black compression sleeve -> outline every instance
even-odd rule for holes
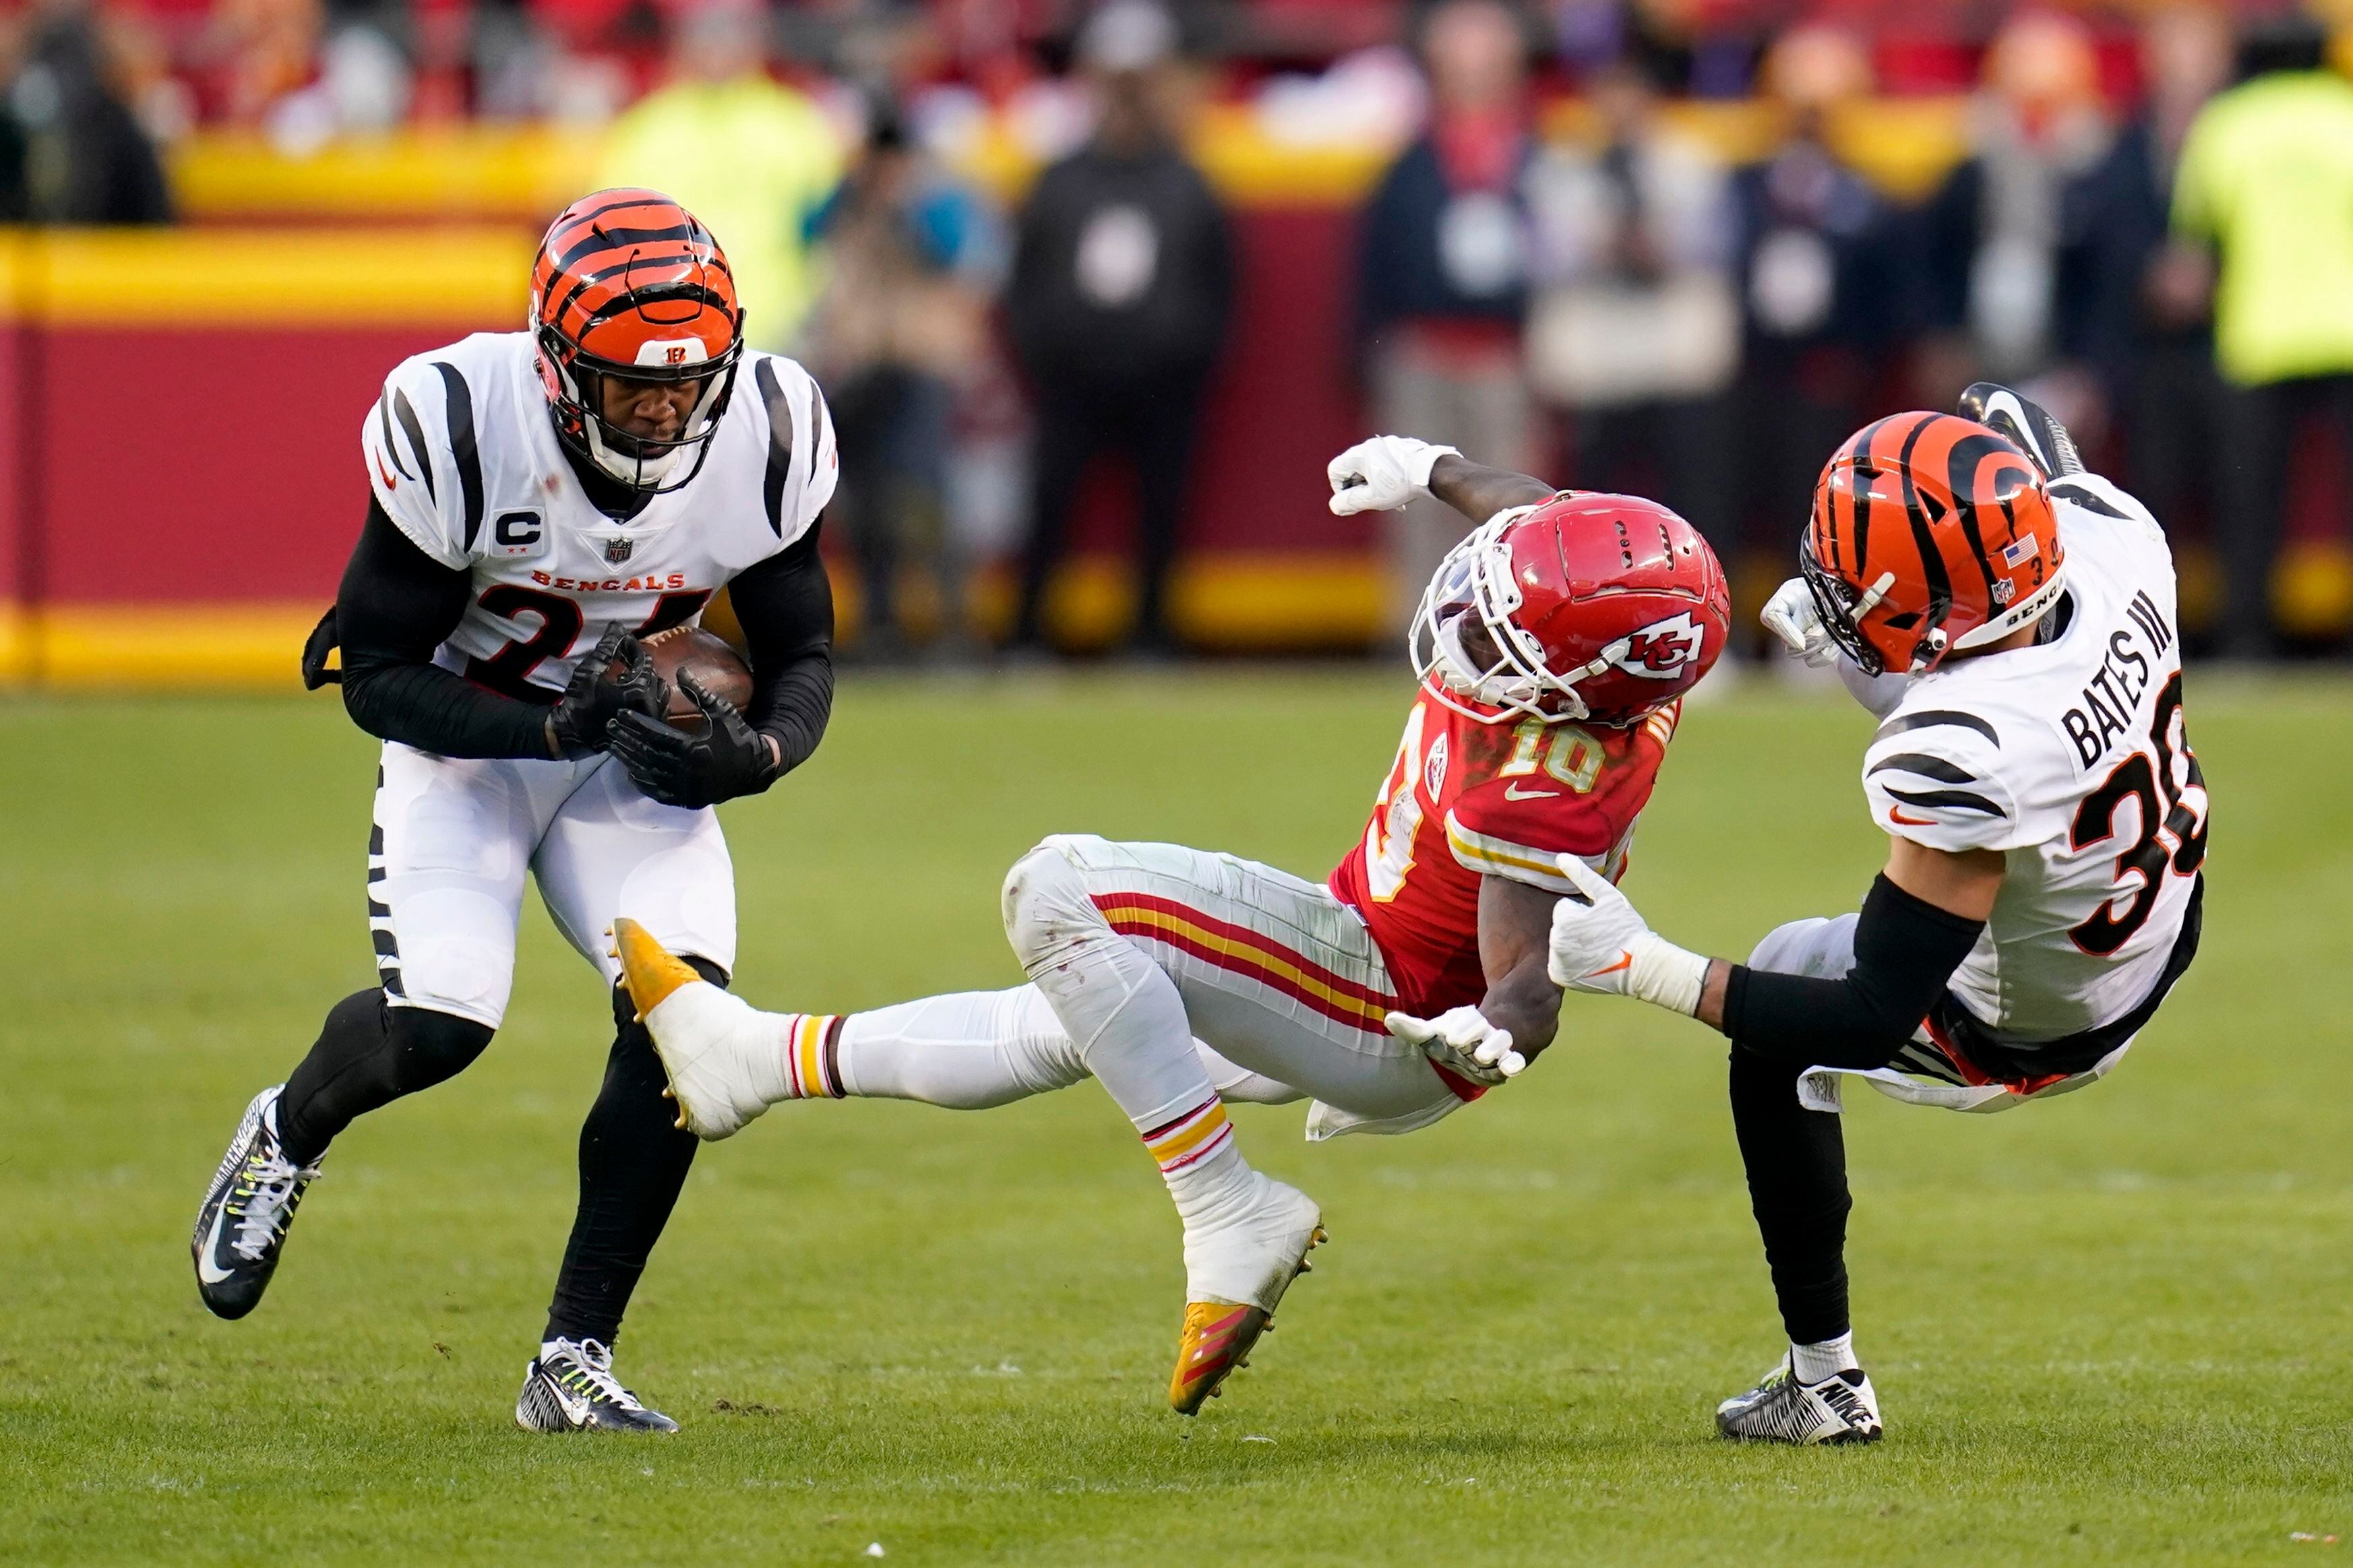
[[[347,711],[357,725],[371,734],[445,756],[467,758],[543,758],[549,756],[545,708],[491,692],[431,663],[435,651],[459,625],[471,593],[470,574],[437,563],[407,538],[372,498],[366,521],[341,582],[334,622],[342,651],[342,689]]]
[[[776,777],[801,764],[817,749],[828,722],[833,689],[830,641],[835,625],[830,582],[818,552],[817,525],[785,551],[738,574],[729,584],[730,600],[746,642],[754,684],[744,715],[756,731],[776,738],[782,760]]]
[[[1724,1010],[1724,1032],[1741,1046],[1791,1065],[1866,1068],[1887,1066],[1925,1018],[1984,930],[1984,922],[1963,919],[1902,890],[1883,875],[1873,881],[1854,931],[1855,963],[1844,978],[1834,980],[1771,973],[1736,964],[1729,975]]]

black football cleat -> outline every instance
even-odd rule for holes
[[[612,1375],[610,1348],[596,1340],[557,1340],[529,1363],[514,1415],[518,1425],[527,1430],[548,1433],[587,1431],[666,1435],[680,1430],[676,1421],[649,1408]]]
[[[2087,471],[2071,435],[2048,411],[2011,388],[1989,381],[1970,384],[1962,394],[1956,410],[1961,416],[1987,426],[2023,450],[2049,480]]]
[[[192,1256],[204,1306],[221,1319],[237,1320],[249,1313],[258,1304],[276,1268],[294,1213],[310,1182],[319,1174],[318,1164],[300,1168],[282,1156],[277,1122],[277,1109],[283,1084],[263,1090],[249,1104],[201,1205],[192,1238]]]

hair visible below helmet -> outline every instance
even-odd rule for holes
[[[1518,717],[1629,724],[1680,696],[1700,681],[1723,651],[1729,632],[1729,598],[1724,572],[1705,540],[1680,516],[1653,501],[1622,495],[1566,492],[1547,502],[1499,514],[1450,551],[1426,589],[1409,639],[1415,673],[1439,701],[1486,723]]]
[[[1955,650],[1984,647],[2031,624],[2054,605],[2063,587],[2063,551],[2042,476],[2025,455],[1990,428],[1956,416],[1914,411],[1867,425],[1836,452],[1817,482],[1810,524],[1799,544],[1800,567],[1828,635],[1866,672],[1926,673]]]
[[[533,272],[531,312],[543,384],[562,440],[618,482],[646,494],[681,488],[698,472],[724,409],[741,353],[743,313],[725,257],[712,234],[683,207],[655,191],[616,187],[575,201],[555,219],[542,242]],[[660,440],[634,436],[603,418],[601,382],[605,378],[701,383],[694,405],[676,435]]]

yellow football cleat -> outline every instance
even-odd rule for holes
[[[1272,1329],[1272,1310],[1217,1301],[1188,1301],[1180,1335],[1179,1352],[1169,1391],[1169,1406],[1181,1415],[1193,1415],[1208,1398],[1219,1396],[1226,1377],[1248,1364],[1248,1356],[1262,1333]],[[1276,1293],[1277,1300],[1291,1280],[1312,1270],[1304,1253],[1328,1238],[1324,1227],[1315,1226],[1292,1272]]]
[[[691,966],[667,951],[637,922],[624,917],[614,921],[615,954],[621,962],[624,980],[640,1021],[646,1018],[656,1006],[683,986],[700,982],[704,978]]]

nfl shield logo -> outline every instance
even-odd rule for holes
[[[626,563],[632,555],[634,541],[628,537],[616,537],[607,541],[604,549],[605,558],[608,563],[617,566]]]

